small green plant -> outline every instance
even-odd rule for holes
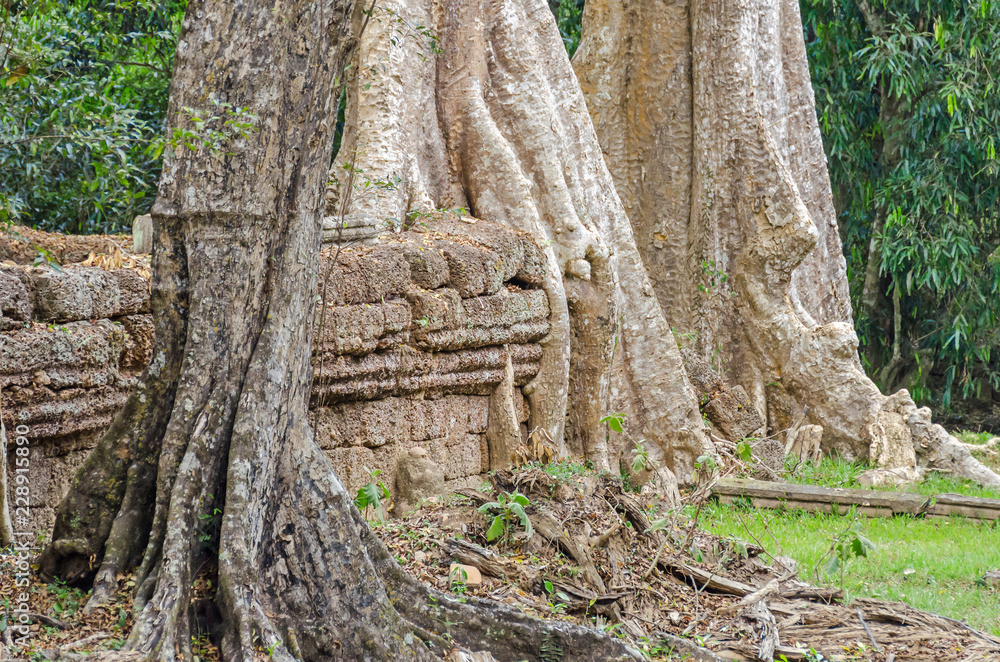
[[[457,594],[462,594],[466,593],[468,589],[467,585],[468,579],[468,574],[462,567],[456,566],[449,571],[449,586],[451,591]]]
[[[552,582],[544,579],[543,583],[545,590],[549,597],[548,604],[552,612],[556,614],[564,613],[567,607],[567,603],[570,601],[570,597],[564,592],[555,590]]]
[[[855,516],[847,527],[831,537],[831,544],[827,552],[817,563],[817,567],[825,561],[824,570],[827,576],[838,574],[840,589],[844,589],[844,571],[852,558],[867,558],[875,549],[874,545],[862,532],[863,528],[859,519]],[[849,514],[853,515],[853,510]]]
[[[714,260],[708,260],[702,262],[701,266],[702,272],[705,277],[705,282],[697,284],[699,291],[703,292],[710,293],[720,286],[726,283],[729,275],[719,268]]]
[[[688,332],[684,333],[678,332],[676,328],[671,329],[673,335],[677,341],[680,348],[684,348],[688,344],[693,344],[698,335],[696,332]]]
[[[578,476],[593,470],[593,464],[586,460],[582,460],[570,458],[566,458],[543,464],[540,462],[530,462],[527,466],[539,469],[560,482],[567,482]]]
[[[610,429],[621,434],[623,431],[623,422],[626,415],[613,412],[600,419],[600,423],[607,424]]]
[[[704,454],[697,457],[695,461],[695,469],[693,475],[693,480],[697,483],[701,480],[709,478],[714,475],[718,468],[717,459],[713,456],[708,454]]]
[[[47,249],[37,245],[32,246],[38,252],[32,263],[34,267],[43,266],[41,265],[47,266],[57,272],[63,272],[63,268]]]
[[[364,470],[370,474],[370,482],[359,489],[354,501],[356,506],[368,519],[367,510],[370,509],[378,522],[384,522],[384,515],[382,507],[383,502],[390,498],[390,493],[384,482],[376,480],[381,473],[381,469],[372,471],[365,467]]]
[[[737,456],[744,462],[748,464],[753,463],[753,454],[751,446],[748,439],[742,439],[736,446]]]
[[[524,495],[516,491],[511,493],[500,493],[496,501],[486,503],[479,507],[479,512],[493,517],[492,522],[486,533],[487,540],[491,542],[499,538],[508,536],[511,526],[519,522],[529,539],[534,531],[525,509],[530,503],[529,499]]]
[[[56,597],[51,607],[57,617],[65,618],[66,616],[75,614],[80,608],[85,601],[86,595],[82,590],[68,586],[64,581],[57,578],[48,587],[49,592]]]
[[[647,470],[652,470],[656,468],[657,462],[649,457],[649,453],[644,446],[644,440],[639,440],[636,444],[632,451],[633,458],[630,467],[633,474],[637,474]]]

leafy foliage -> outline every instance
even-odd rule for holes
[[[963,397],[975,396],[985,379],[1000,389],[997,357],[1000,274],[1000,187],[997,152],[1000,101],[995,74],[1000,68],[1000,5],[992,0],[861,0],[802,0],[801,4],[818,111],[840,223],[866,367],[874,373],[889,362],[894,338],[892,305],[885,301],[895,288],[900,294],[902,357],[912,365],[919,360],[918,350],[931,357],[943,379],[942,402],[946,407],[956,391]],[[862,297],[872,238],[879,267],[881,302],[872,310],[866,310]]]
[[[358,491],[354,501],[356,506],[362,513],[366,513],[366,509],[371,508],[379,522],[384,521],[384,515],[382,507],[383,502],[388,500],[391,496],[390,492],[384,482],[378,480],[378,476],[382,473],[380,470],[369,471],[366,467],[365,470],[370,474],[370,482],[361,487]]]
[[[844,587],[844,570],[852,558],[867,558],[875,548],[874,544],[863,534],[863,528],[860,520],[855,517],[846,527],[832,536],[830,546],[821,563],[825,558],[824,571],[828,576],[839,575],[839,581],[842,591]]]
[[[129,228],[135,215],[147,212],[152,203],[160,172],[164,121],[174,48],[187,0],[40,0],[32,3],[7,1],[0,9],[0,182],[0,223],[16,222],[44,229],[78,233],[111,232]]]
[[[572,58],[580,44],[582,15],[584,6],[584,0],[559,0],[558,5],[553,8],[558,28],[569,57]]]
[[[511,525],[519,522],[529,539],[534,531],[525,509],[530,503],[529,499],[524,495],[516,491],[508,494],[500,493],[496,501],[486,503],[479,507],[479,512],[493,517],[492,522],[486,533],[487,540],[492,541],[509,534]]]

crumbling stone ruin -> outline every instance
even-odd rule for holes
[[[372,481],[372,472],[392,488],[398,459],[417,445],[442,469],[446,489],[481,481],[480,474],[509,462],[511,446],[526,438],[529,408],[520,388],[537,374],[542,340],[549,332],[549,303],[541,287],[545,264],[540,248],[527,236],[491,222],[458,218],[429,220],[406,232],[387,236],[377,245],[325,249],[318,281],[327,305],[317,320],[311,407],[318,441],[350,491]],[[127,399],[151,356],[153,326],[149,313],[148,268],[103,268],[78,264],[103,245],[82,237],[83,251],[62,246],[59,253],[76,259],[60,269],[29,264],[36,253],[15,242],[0,248],[0,378],[4,420],[9,428],[23,424],[29,429],[34,529],[51,530],[54,510],[76,470]]]

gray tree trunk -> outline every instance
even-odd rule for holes
[[[689,481],[696,457],[712,451],[675,341],[648,278],[630,224],[602,155],[583,97],[547,4],[542,0],[444,0],[388,0],[379,7],[383,17],[361,40],[349,85],[345,138],[332,173],[342,181],[331,188],[329,228],[347,223],[354,238],[379,231],[381,219],[403,219],[411,212],[466,206],[477,217],[500,221],[536,236],[545,246],[550,270],[544,286],[549,298],[552,328],[538,377],[524,389],[531,405],[531,427],[541,427],[568,452],[589,457],[600,467],[614,466],[631,448],[616,434],[609,449],[600,419],[613,411],[627,413],[626,426],[634,439],[646,438],[652,455]],[[399,183],[395,190],[377,196],[358,194],[340,173],[362,170],[371,181]],[[425,33],[412,30],[419,24],[439,38],[440,53],[433,53]]]
[[[693,0],[689,3],[652,3],[639,0],[589,0],[585,9],[582,41],[574,61],[604,153],[625,204],[666,317],[680,330],[697,335],[696,346],[728,385],[742,385],[774,433],[800,420],[823,427],[823,449],[866,459],[882,467],[912,466],[919,457],[925,464],[998,486],[1000,478],[959,448],[956,441],[930,422],[929,410],[917,410],[905,390],[887,399],[860,368],[845,270],[809,75],[797,0],[761,0],[746,4],[731,0]]]
[[[568,657],[582,660],[635,659],[620,642],[596,632],[562,624],[544,624],[498,605],[475,600],[461,602],[434,592],[402,573],[383,545],[374,537],[313,438],[306,417],[320,241],[340,77],[364,19],[363,7],[347,0],[286,4],[265,0],[197,0],[189,5],[178,47],[168,118],[170,136],[186,131],[167,157],[153,214],[155,230],[152,310],[156,324],[156,348],[143,382],[76,477],[58,512],[52,542],[40,558],[41,573],[82,584],[97,576],[91,609],[115,591],[118,574],[139,564],[135,602],[136,621],[126,646],[130,659],[191,660],[192,585],[204,563],[218,563],[217,602],[225,619],[220,644],[225,660],[251,660],[265,654],[276,660],[429,660],[442,656],[453,644],[491,650],[503,659],[540,659],[543,641],[556,641]],[[203,526],[222,514],[217,541]]]

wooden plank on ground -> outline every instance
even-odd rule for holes
[[[723,478],[713,487],[712,492],[721,502],[731,504],[738,499],[748,499],[755,507],[793,510],[800,509],[811,512],[842,512],[854,505],[858,513],[866,516],[923,515],[934,517],[961,516],[983,520],[1000,520],[1000,499],[991,499],[950,494],[942,494],[931,498],[913,493],[825,487],[752,480]]]

